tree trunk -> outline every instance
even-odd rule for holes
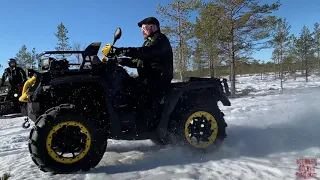
[[[282,64],[283,60],[283,53],[281,48],[279,63],[280,67],[279,73],[280,71],[280,82],[281,80],[280,84],[281,88],[281,93],[283,90],[283,62]]]
[[[234,96],[236,91],[235,81],[236,79],[236,75],[235,68],[236,70],[235,65],[235,61],[234,52],[232,55],[231,70],[231,95]]]
[[[180,69],[179,73],[180,77],[180,80],[183,81],[184,81],[184,77],[182,73],[182,70]]]
[[[231,48],[230,69],[231,86],[231,96],[235,96],[236,92],[235,80],[236,78],[236,70],[235,72],[236,67],[235,60],[236,62],[235,55],[235,42],[234,37],[235,39],[234,34],[234,26],[232,23],[231,32]]]
[[[278,73],[278,77],[281,78],[280,64],[280,54],[278,54],[277,61],[277,65],[278,69],[277,67]]]
[[[185,79],[185,75],[183,61],[182,43],[182,39],[183,40],[181,36],[181,17],[180,4],[178,1],[178,12],[179,16],[178,23],[178,37],[179,35],[178,42],[178,60],[180,73],[180,77],[181,81],[184,81]]]
[[[229,81],[231,81],[232,77],[231,79],[232,70],[232,66],[231,68],[232,64],[231,66],[232,62],[232,60],[230,57],[229,60],[230,58],[229,63]]]
[[[277,76],[276,69],[276,61],[275,59],[273,67],[274,71],[274,75],[276,79]]]
[[[320,72],[320,51],[317,51],[317,55],[318,65],[318,73],[316,74],[319,74]]]
[[[219,59],[218,61],[218,55],[216,55],[213,60],[215,60],[213,62],[214,76],[214,77],[218,77],[218,70],[217,72],[218,67],[218,63]]]
[[[308,60],[309,59],[305,58],[305,79],[307,83],[308,81]]]
[[[216,57],[212,52],[211,55],[209,57],[209,69],[210,77],[213,78],[217,77],[216,68],[216,64],[215,66],[216,62],[215,64],[216,60],[215,57]]]
[[[216,77],[215,74],[215,70],[214,66],[213,59],[211,56],[209,61],[211,62],[209,62],[210,68],[209,66],[210,76],[211,78],[215,78]]]
[[[261,80],[263,79],[264,67],[264,66],[263,64],[260,68],[260,72]]]

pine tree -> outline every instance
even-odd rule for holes
[[[33,69],[37,69],[37,57],[38,55],[35,48],[33,48],[31,54],[32,61],[31,68]]]
[[[68,29],[63,25],[65,24],[61,23],[57,26],[57,33],[54,33],[58,40],[57,46],[54,48],[58,51],[67,51],[72,49],[70,45],[69,44],[69,37],[67,36],[68,32]],[[64,54],[60,55],[64,58],[65,58],[65,55]]]
[[[230,63],[231,95],[235,95],[235,91],[236,63],[236,59],[241,59],[241,57],[249,53],[253,50],[258,49],[265,48],[265,46],[260,46],[266,44],[262,41],[270,37],[270,33],[277,17],[268,15],[280,7],[279,1],[275,3],[270,4],[266,4],[260,5],[258,0],[237,0],[233,1],[227,0],[216,0],[217,5],[223,8],[224,12],[223,21],[223,25],[221,30],[220,39],[224,44],[224,48],[228,56]]]
[[[203,47],[201,43],[201,41],[198,41],[197,40],[195,49],[193,53],[194,58],[193,65],[193,69],[199,72],[199,77],[200,75],[201,77],[200,72],[206,71],[205,70],[207,66],[207,64],[205,60],[203,59],[205,59],[202,47]]]
[[[271,43],[274,48],[274,55],[276,56],[277,62],[279,69],[278,73],[279,73],[281,88],[282,91],[283,89],[283,61],[288,54],[289,50],[288,46],[290,38],[290,32],[289,32],[291,27],[288,23],[285,18],[281,18],[277,20],[277,21],[275,29],[275,34],[274,32],[273,37]]]
[[[19,51],[16,55],[15,59],[17,60],[17,64],[22,68],[24,69],[31,68],[33,63],[32,56],[30,52],[27,52],[27,48],[26,45],[22,45],[22,46]]]
[[[223,9],[212,2],[208,2],[203,5],[199,12],[200,17],[196,19],[195,30],[195,36],[199,41],[197,46],[201,46],[202,53],[202,57],[209,61],[208,62],[210,75],[212,78],[217,76],[216,70],[219,60],[219,55],[221,54],[219,38],[221,31],[222,17],[223,13]]]
[[[304,26],[300,33],[300,36],[296,41],[295,53],[297,54],[297,58],[301,61],[304,67],[305,73],[305,78],[306,82],[308,82],[309,70],[309,62],[310,58],[312,58],[315,51],[315,42],[309,29],[305,26]]]
[[[199,0],[188,0],[190,1],[182,0],[174,0],[166,6],[161,6],[160,3],[157,7],[157,13],[161,15],[163,19],[167,20],[170,22],[164,26],[163,31],[169,38],[173,47],[173,48],[177,50],[177,54],[175,54],[177,68],[179,72],[180,78],[181,80],[185,80],[190,58],[192,52],[191,47],[189,40],[193,37],[193,24],[189,20],[191,16],[191,12],[195,11],[200,5],[201,1]]]
[[[318,74],[320,70],[320,30],[319,25],[320,24],[316,23],[314,25],[314,32],[315,48],[316,54],[317,64]]]

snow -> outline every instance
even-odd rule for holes
[[[296,173],[298,169],[297,158],[320,158],[320,134],[318,130],[320,126],[320,78],[315,76],[310,77],[310,82],[304,82],[304,77],[299,77],[295,80],[288,78],[284,83],[284,92],[279,94],[280,80],[276,80],[270,75],[265,77],[261,80],[259,75],[249,76],[237,77],[238,92],[242,92],[247,89],[249,95],[231,99],[232,107],[225,107],[218,103],[225,114],[226,120],[229,126],[227,130],[228,136],[225,140],[221,149],[217,152],[196,153],[185,148],[168,146],[164,147],[158,146],[148,140],[140,141],[122,141],[108,140],[108,148],[102,160],[97,167],[86,173],[82,172],[65,175],[55,175],[41,172],[31,160],[27,147],[27,141],[30,129],[25,130],[21,126],[23,118],[0,119],[0,175],[8,172],[13,175],[10,179],[28,180],[35,179],[47,179],[66,180],[85,179],[89,180],[116,179],[122,180],[137,179],[167,180],[172,179],[177,180],[204,179],[253,180],[285,180],[296,179]],[[317,177],[320,177],[319,166],[316,166]]]
[[[239,94],[244,94],[245,96],[249,92],[250,95],[264,95],[273,93],[274,94],[279,93],[281,89],[281,83],[280,79],[276,79],[272,73],[268,74],[264,74],[261,76],[260,74],[237,76],[236,80],[236,84],[237,92],[242,92]],[[320,85],[320,77],[313,74],[308,77],[308,82],[305,81],[305,77],[304,76],[300,76],[295,79],[293,77],[287,76],[283,79],[283,86],[284,90],[297,89],[308,87],[319,87]],[[230,83],[229,81],[229,85],[230,87]]]

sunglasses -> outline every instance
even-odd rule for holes
[[[153,27],[151,26],[153,25],[142,25],[141,30],[145,31]]]

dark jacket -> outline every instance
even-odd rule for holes
[[[25,72],[22,68],[18,67],[16,67],[13,69],[9,67],[5,69],[3,75],[2,74],[1,85],[3,86],[5,81],[8,76],[9,80],[9,84],[12,86],[15,86],[24,83],[27,79],[27,77]]]
[[[154,78],[158,79],[158,78],[166,80],[171,81],[173,77],[173,55],[172,48],[170,42],[166,36],[162,33],[160,31],[156,31],[144,42],[142,47],[136,47],[120,48],[121,51],[124,52],[124,55],[133,58],[131,59],[124,59],[120,64],[124,66],[127,66],[132,68],[136,68],[140,78],[145,79]]]

